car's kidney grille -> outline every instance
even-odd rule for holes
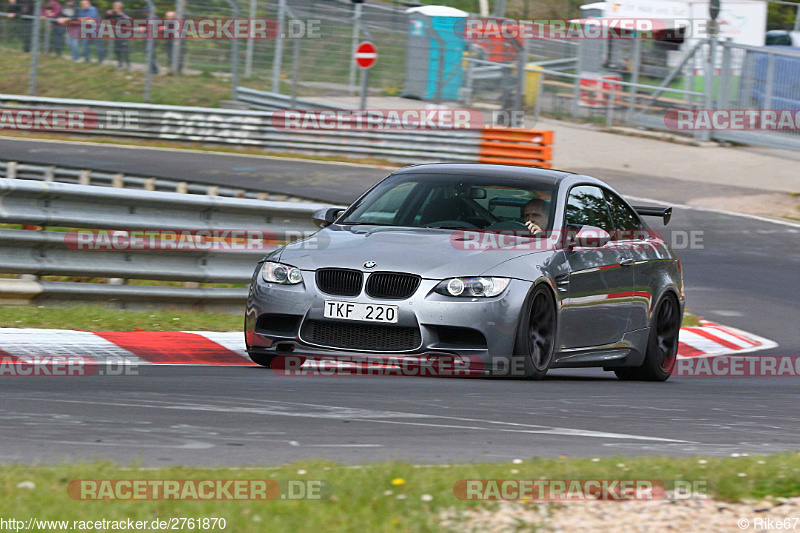
[[[409,297],[414,294],[420,284],[421,278],[415,275],[398,273],[387,273],[377,272],[372,274],[367,278],[366,291],[369,296],[376,298],[399,299],[404,299]]]
[[[301,337],[308,342],[326,347],[376,351],[403,351],[417,349],[421,343],[421,337],[419,329],[414,327],[405,327],[308,320],[302,328]]]
[[[363,277],[362,273],[356,270],[340,269],[321,269],[316,271],[316,284],[320,291],[334,295],[351,296],[355,296],[361,293]]]

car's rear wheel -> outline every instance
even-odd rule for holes
[[[634,368],[623,368],[615,369],[615,373],[620,380],[666,381],[672,373],[676,362],[678,347],[678,340],[681,323],[681,316],[679,304],[674,295],[668,294],[662,298],[652,318],[646,354],[642,366]]]
[[[533,379],[542,379],[552,364],[555,346],[557,318],[554,300],[550,291],[543,285],[539,285],[533,290],[528,299],[518,329],[515,347],[515,354],[523,359],[526,377]]]

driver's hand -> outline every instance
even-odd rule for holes
[[[542,232],[544,231],[537,225],[531,221],[528,221],[524,223],[526,227],[532,234],[536,234]]]

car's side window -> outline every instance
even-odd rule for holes
[[[600,188],[593,186],[576,186],[570,190],[566,208],[566,221],[568,225],[580,226],[589,225],[598,227],[610,233],[614,232],[614,228],[609,214],[606,201]]]
[[[619,196],[607,190],[604,190],[612,220],[617,231],[614,236],[615,240],[629,240],[641,237],[640,231],[643,227],[642,221],[636,212],[631,209]]]

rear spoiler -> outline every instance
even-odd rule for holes
[[[663,222],[665,226],[669,223],[672,213],[672,207],[656,207],[636,206],[632,206],[635,211],[640,215],[645,216],[654,216],[663,218]]]

